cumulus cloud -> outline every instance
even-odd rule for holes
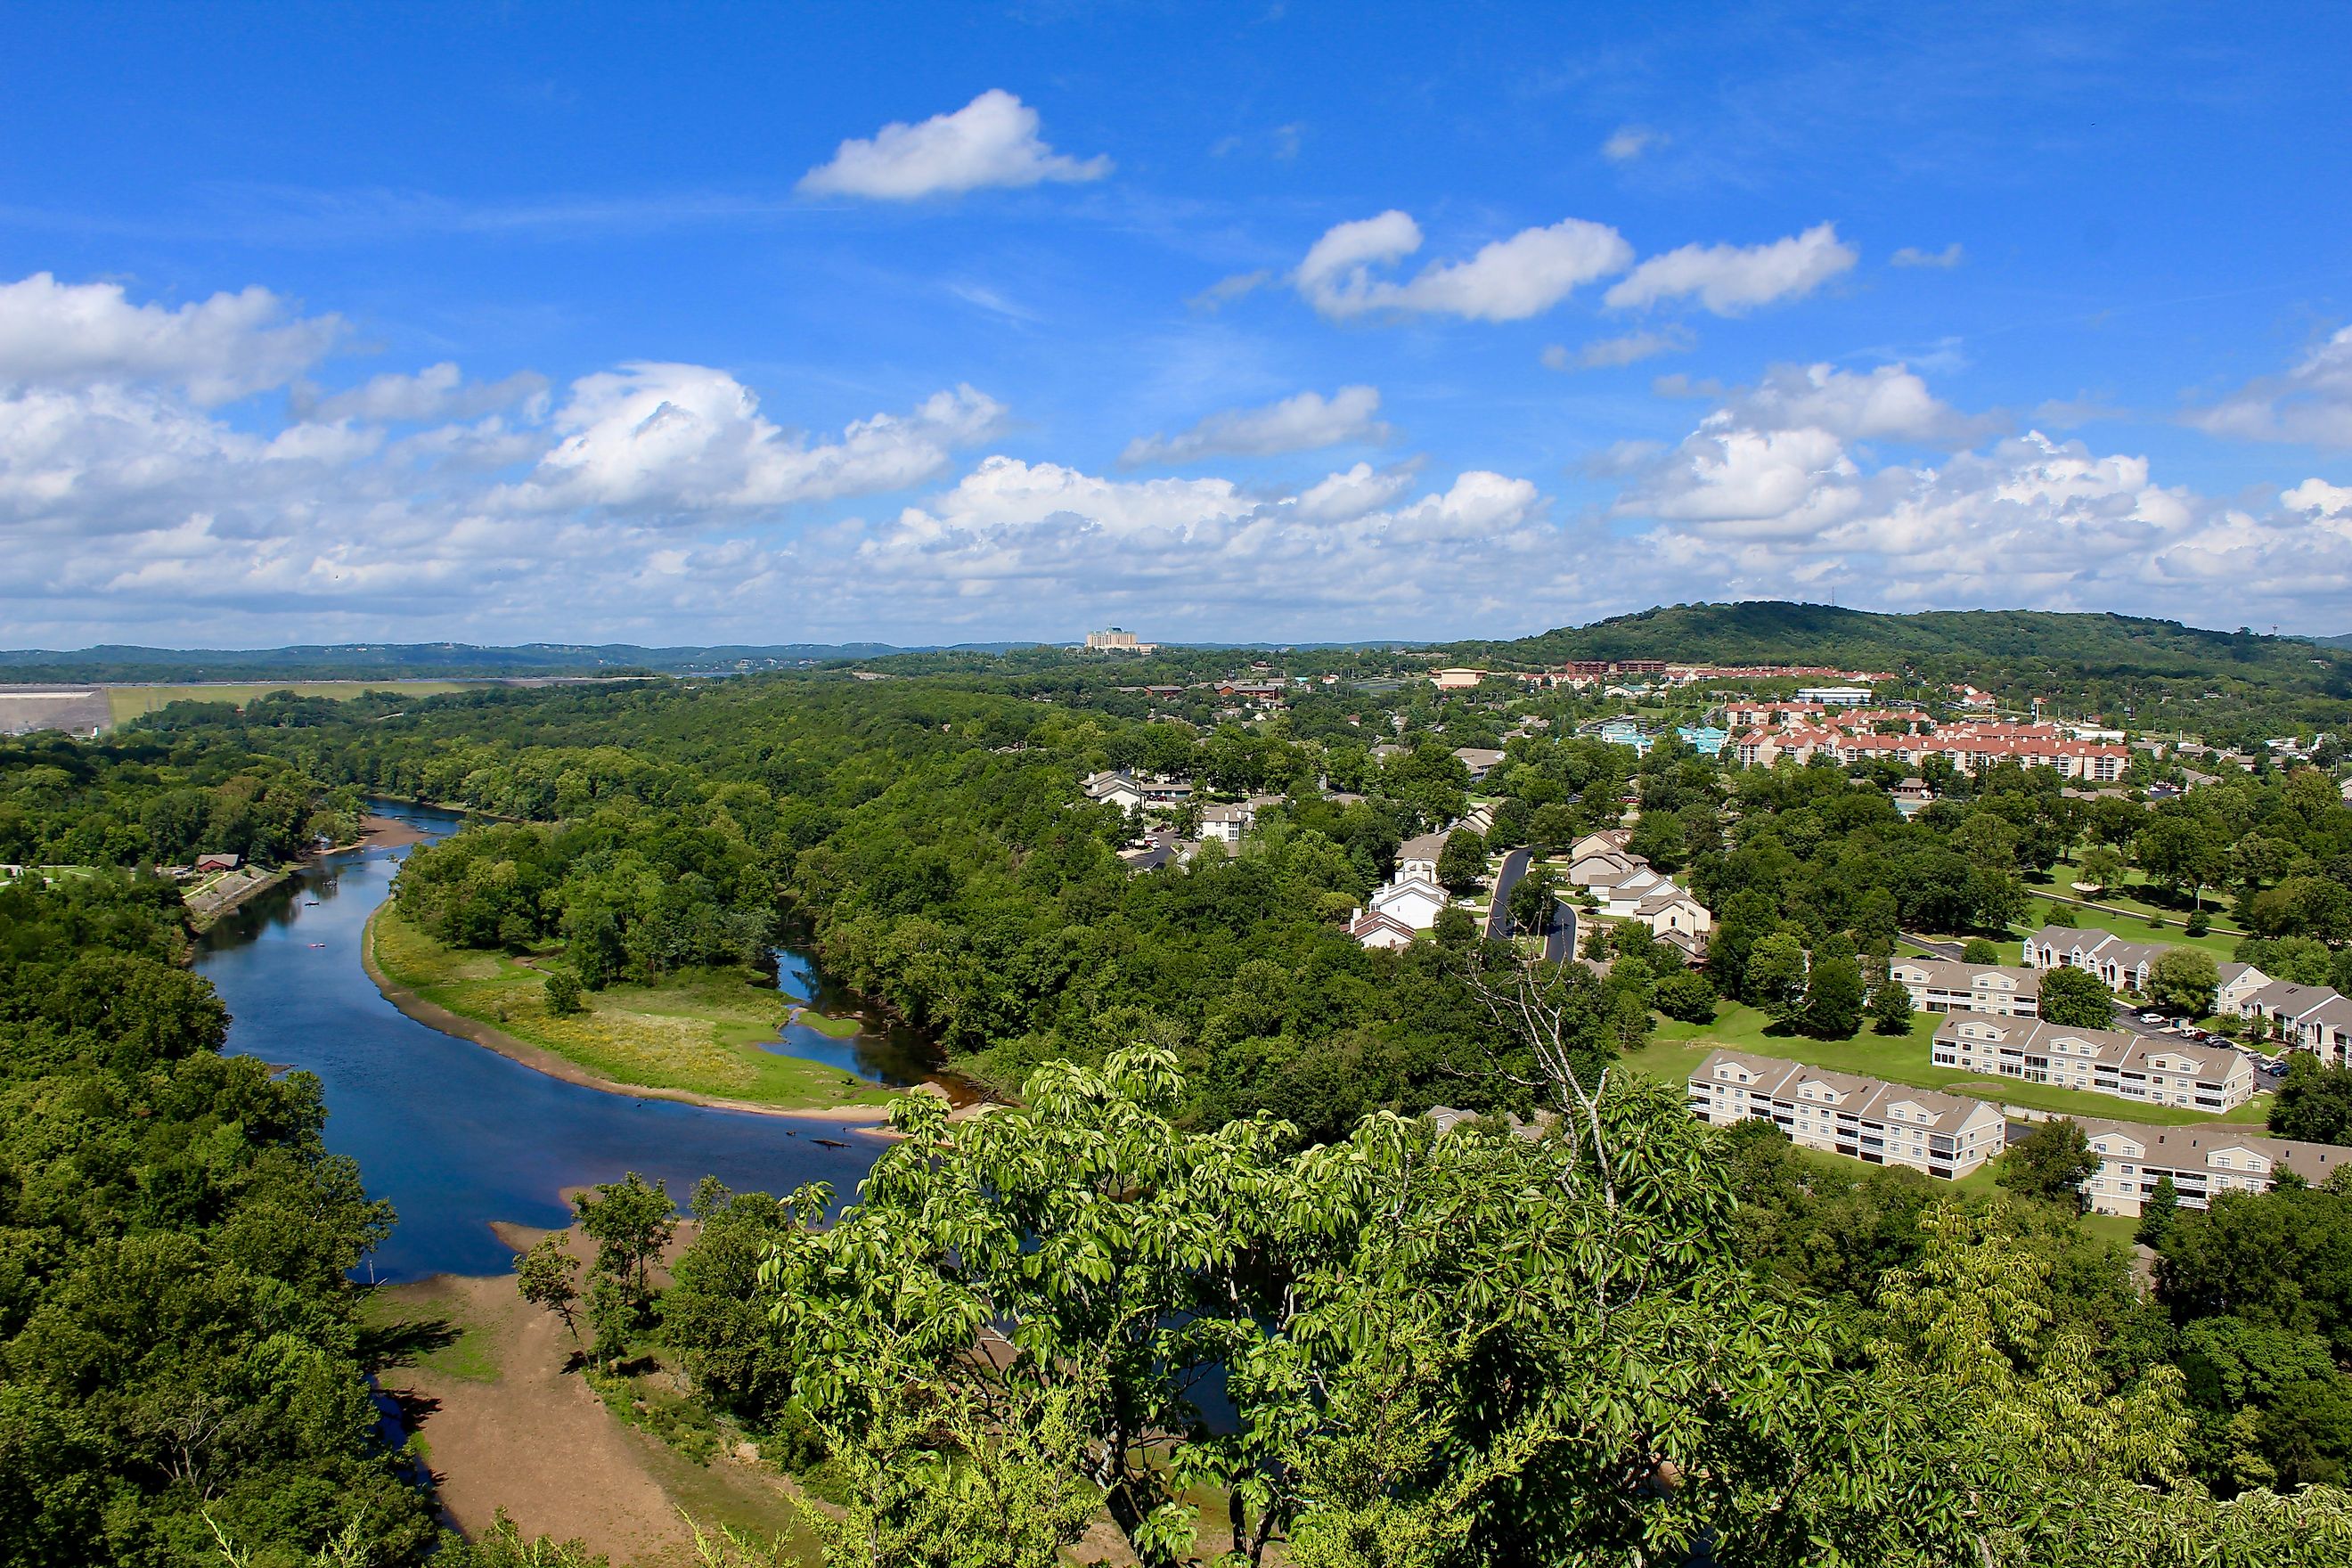
[[[2330,447],[2352,447],[2352,327],[2346,327],[2310,350],[2284,374],[2257,379],[2212,406],[2190,412],[2188,422],[2209,434],[2243,439],[2294,442]]]
[[[1734,394],[1722,417],[1745,426],[1775,429],[1821,428],[1843,439],[1966,442],[1999,429],[2001,422],[1997,416],[1964,415],[1932,395],[1923,379],[1902,363],[1884,365],[1865,374],[1843,371],[1826,363],[1771,366],[1757,385]]]
[[[420,423],[472,418],[499,410],[541,403],[549,387],[545,376],[526,370],[494,383],[466,383],[456,363],[443,362],[414,374],[388,373],[374,376],[358,387],[330,395],[307,383],[297,383],[291,403],[298,417],[319,422],[354,420],[377,423]]]
[[[831,161],[810,171],[797,184],[802,193],[904,201],[990,187],[1026,187],[1047,182],[1085,182],[1105,178],[1114,166],[1106,155],[1083,160],[1057,153],[1038,136],[1039,114],[1010,92],[992,88],[961,109],[916,123],[890,122],[870,139],[845,139]]]
[[[1382,442],[1389,428],[1376,419],[1381,399],[1377,389],[1368,385],[1342,386],[1328,398],[1307,390],[1263,407],[1228,410],[1211,415],[1191,429],[1172,437],[1159,435],[1131,440],[1119,458],[1122,466],[1189,462],[1211,455],[1258,456],[1312,450],[1351,442]]]
[[[1798,235],[1754,247],[1687,245],[1646,259],[1608,290],[1603,301],[1614,309],[1639,309],[1675,300],[1695,298],[1701,306],[1718,316],[1738,316],[1759,306],[1805,296],[1824,282],[1853,268],[1858,252],[1838,239],[1832,224],[1822,223]]]
[[[1580,285],[1623,270],[1633,261],[1633,248],[1615,229],[1573,217],[1547,227],[1532,227],[1484,247],[1466,261],[1433,263],[1407,282],[1379,276],[1379,269],[1419,250],[1424,237],[1409,214],[1393,209],[1375,216],[1334,226],[1314,244],[1291,277],[1297,289],[1320,313],[1336,320],[1382,312],[1445,314],[1493,321],[1520,321],[1549,310]]]
[[[2291,510],[2326,519],[2352,519],[2352,487],[2332,485],[2314,477],[2282,493],[2281,502]]]
[[[0,287],[0,385],[85,386],[102,383],[154,384],[177,387],[198,405],[208,406],[284,384],[325,355],[343,331],[339,317],[300,317],[284,298],[257,286],[173,308],[152,302],[133,305],[119,283],[68,284],[45,271]]]
[[[639,363],[578,379],[551,421],[562,437],[528,479],[504,492],[509,505],[533,511],[587,506],[670,514],[781,506],[900,488],[934,477],[945,468],[953,450],[983,440],[998,427],[1005,412],[1000,404],[966,385],[934,395],[908,415],[879,414],[849,425],[838,439],[815,442],[781,428],[761,416],[755,394],[721,370],[689,364]]]
[[[1964,247],[1959,243],[1954,242],[1940,251],[1928,251],[1914,247],[1905,247],[1896,250],[1890,258],[1892,265],[1900,268],[1953,268],[1960,266],[1965,259]]]
[[[1409,468],[1377,471],[1369,463],[1359,462],[1344,472],[1334,472],[1300,492],[1296,504],[1300,516],[1319,521],[1339,521],[1359,517],[1388,504],[1412,485],[1413,476]]]
[[[1643,331],[1587,342],[1574,352],[1557,344],[1548,346],[1541,354],[1542,363],[1550,369],[1565,371],[1621,367],[1663,354],[1689,352],[1696,341],[1686,329],[1671,325],[1662,331]]]

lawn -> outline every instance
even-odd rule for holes
[[[368,923],[369,952],[383,976],[425,1001],[551,1053],[615,1084],[673,1089],[775,1106],[819,1109],[882,1102],[887,1092],[831,1066],[761,1048],[779,1042],[788,1005],[763,975],[742,968],[681,971],[658,985],[618,984],[583,995],[587,1011],[572,1016],[556,1016],[546,1004],[544,961],[445,947],[418,931],[387,904]]]
[[[1681,1085],[1714,1048],[1727,1047],[1895,1082],[2070,1116],[2177,1126],[2215,1121],[2259,1124],[2266,1116],[2270,1097],[2260,1096],[2220,1118],[2174,1107],[2152,1106],[2111,1096],[1933,1067],[1929,1045],[1941,1016],[1916,1013],[1908,1037],[1884,1037],[1867,1028],[1851,1040],[1819,1040],[1780,1029],[1757,1009],[1726,1002],[1712,1023],[1702,1026],[1662,1019],[1648,1047],[1625,1058],[1627,1064],[1646,1076]]]
[[[2179,916],[2169,911],[2157,910],[2137,900],[2104,900],[2126,910],[2138,910],[2143,913],[2120,912],[2067,905],[2080,927],[2108,930],[2125,941],[2201,949],[2211,953],[2219,963],[2231,960],[2240,937],[2210,932],[2200,938],[2188,935]],[[2049,898],[2037,896],[2032,900],[2025,929],[2017,933],[2019,939],[2044,925],[2053,904]],[[2151,916],[2163,919],[2163,925],[2158,927]]]
[[[341,681],[165,684],[104,687],[114,723],[121,724],[179,700],[228,702],[242,705],[268,693],[287,691],[301,696],[346,700],[373,689],[419,696],[429,696],[470,689],[467,685],[449,681],[386,679]]]

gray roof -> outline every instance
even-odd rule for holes
[[[1760,1075],[1751,1089],[1764,1089],[1773,1099],[1792,1098],[1795,1084],[1806,1080],[1824,1082],[1846,1095],[1860,1095],[1860,1102],[1840,1105],[1839,1110],[1853,1110],[1858,1117],[1884,1121],[1886,1109],[1896,1103],[1911,1103],[1928,1112],[1931,1120],[1916,1125],[1944,1131],[1963,1124],[1980,1111],[2000,1117],[1997,1110],[1984,1101],[1735,1050],[1719,1049],[1710,1055],[1691,1076],[1693,1079],[1713,1079],[1713,1069],[1719,1061],[1733,1060]]]
[[[2179,1169],[2207,1169],[2210,1153],[2231,1148],[2250,1148],[2315,1185],[2352,1162],[2352,1148],[2273,1138],[2230,1123],[2206,1123],[2162,1127],[2099,1119],[2077,1119],[2087,1136],[2095,1137],[2105,1132],[2121,1132],[2145,1146],[2147,1153],[2139,1163]]]
[[[1969,964],[1959,961],[1927,958],[1896,960],[1894,969],[1923,971],[1927,985],[1951,991],[1973,991],[1979,979],[1985,976],[2005,976],[2013,984],[2012,994],[2029,998],[2039,997],[2040,971],[2021,966]]]
[[[1408,840],[1400,846],[1398,855],[1399,862],[1417,860],[1435,861],[1441,855],[1448,837],[1448,831],[1441,831],[1422,835]]]

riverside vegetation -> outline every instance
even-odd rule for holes
[[[1021,1103],[967,1126],[915,1096],[856,1204],[819,1226],[825,1194],[700,1194],[705,1227],[663,1290],[637,1268],[642,1226],[606,1225],[592,1275],[540,1289],[580,1314],[583,1347],[613,1376],[648,1356],[682,1370],[707,1420],[729,1422],[843,1503],[820,1524],[832,1563],[1037,1563],[1105,1517],[1144,1562],[1490,1564],[1678,1560],[1698,1546],[1740,1563],[2336,1564],[2352,1557],[2344,1469],[2352,1458],[2352,1194],[2294,1187],[2149,1215],[2150,1286],[2120,1247],[2076,1223],[2063,1134],[2012,1159],[1997,1191],[1808,1158],[1765,1129],[1707,1130],[1637,1071],[1656,1005],[1708,1012],[1647,943],[1612,943],[1609,972],[1537,966],[1460,927],[1399,954],[1364,952],[1332,921],[1388,869],[1402,837],[1460,814],[1469,791],[1451,747],[1501,739],[1497,703],[1398,696],[1408,752],[1380,763],[1346,714],[1381,715],[1367,693],[1308,700],[1258,728],[1154,724],[1082,680],[1055,701],[971,672],[866,685],[823,676],[680,689],[465,694],[387,718],[294,699],[162,718],[147,745],[263,752],[331,785],[462,802],[528,822],[474,827],[419,858],[414,918],[452,955],[559,954],[589,997],[736,962],[781,912],[812,923],[827,967],[923,1026]],[[2193,903],[2210,879],[2276,952],[2334,971],[2352,814],[2305,775],[2251,777],[2126,817],[1999,771],[1906,824],[1868,770],[1734,775],[1667,745],[1650,755],[1540,735],[1510,741],[1489,843],[1561,844],[1640,798],[1640,850],[1690,875],[1724,920],[1707,985],[1801,1038],[1866,1026],[1869,963],[1904,929],[1997,934],[2067,855],[2108,843]],[[413,1563],[433,1543],[372,1434],[288,1420],[284,1381],[207,1371],[236,1438],[176,1468],[168,1430],[0,1447],[1,1519],[47,1520],[51,1497],[118,1499],[61,1514],[37,1561],[202,1562],[219,1548],[291,1564],[360,1532],[345,1561]],[[45,1231],[0,1302],[0,1400],[58,1412],[164,1369],[184,1346],[237,1342],[237,1292],[205,1295],[153,1356],[71,1358],[73,1312],[158,1313],[185,1270],[72,1272]],[[45,1225],[60,1114],[154,1151],[152,1068],[105,1010],[12,1080],[4,1198],[10,1226]],[[1108,763],[1188,767],[1214,789],[1285,795],[1239,856],[1132,878],[1112,852],[1132,826],[1081,799],[1077,779]],[[321,1302],[300,1342],[352,1348],[319,1384],[357,1394],[371,1346],[333,1331],[368,1225],[308,1273],[215,1234],[222,1208],[142,1208],[183,1179],[140,1176],[89,1201],[86,1224],[110,1246],[177,1226],[195,1255],[280,1269],[257,1299]],[[52,965],[128,918],[89,889],[31,890]],[[1435,1102],[1539,1120],[1535,1139],[1479,1120],[1439,1138],[1418,1111]],[[37,968],[10,994],[26,1029],[79,989]],[[562,1548],[492,1532],[472,1561],[562,1561]],[[188,1141],[216,1163],[263,1123]],[[173,1058],[234,1075],[194,1030]],[[699,915],[661,889],[700,876]],[[761,1544],[713,1542],[714,1557],[758,1561]],[[108,900],[170,900],[127,878]],[[1233,1408],[1207,1419],[1214,1373]]]

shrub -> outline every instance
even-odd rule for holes
[[[1655,989],[1655,1002],[1659,1010],[1669,1017],[1687,1023],[1701,1024],[1711,1022],[1716,1016],[1717,997],[1713,986],[1703,975],[1688,971],[1669,976],[1659,982]]]
[[[545,990],[550,1011],[558,1016],[569,1016],[583,1013],[582,988],[578,978],[568,970],[560,969],[550,972],[545,982]]]

